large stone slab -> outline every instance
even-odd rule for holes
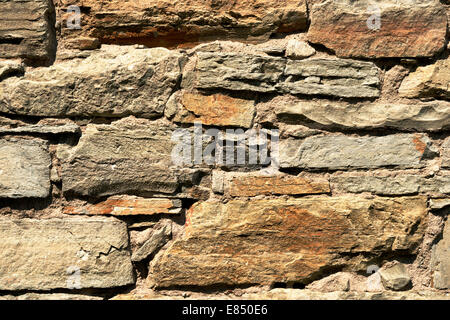
[[[200,42],[222,39],[249,41],[266,41],[274,33],[292,32],[305,30],[307,26],[307,6],[305,0],[283,0],[279,1],[261,0],[233,1],[165,0],[148,1],[132,0],[126,2],[102,0],[61,0],[57,5],[60,11],[60,18],[61,22],[69,16],[64,10],[70,5],[77,5],[84,8],[82,16],[82,30],[71,30],[66,28],[65,23],[62,27],[63,42],[67,39],[75,39],[81,35],[86,35],[100,39],[101,43],[130,44],[140,43],[152,47],[173,47],[178,45],[191,46]]]
[[[20,139],[9,139],[11,140],[0,139],[0,198],[45,198],[49,195],[50,189],[50,171],[51,159],[48,150],[48,143],[39,139],[30,140]]]
[[[319,136],[308,137],[304,141],[298,140],[282,140],[280,143],[280,166],[284,168],[296,167],[308,169],[328,169],[332,170],[354,168],[378,168],[382,167],[419,168],[424,166],[427,156],[435,155],[437,150],[433,146],[431,141],[427,136],[420,134],[396,134],[398,135],[356,137],[339,135]]]
[[[447,57],[446,59],[442,59],[433,64],[417,68],[417,70],[407,76],[403,81],[399,89],[400,96],[411,98],[422,97],[433,97],[446,99],[450,99],[450,58]]]
[[[433,247],[432,256],[432,264],[434,273],[433,276],[433,283],[435,288],[442,289],[450,289],[450,224],[447,220],[444,227],[443,236],[441,240]]]
[[[171,154],[176,142],[171,140],[175,127],[169,124],[131,118],[127,118],[109,125],[88,125],[77,146],[72,150],[63,164],[62,173],[63,191],[67,193],[73,193],[81,195],[98,196],[129,194],[146,196],[153,193],[174,194],[183,182],[193,178],[190,172],[184,174],[173,165]]]
[[[0,22],[0,58],[22,58],[29,64],[48,65],[54,60],[56,51],[55,18],[55,9],[51,0],[5,0],[0,2],[0,11],[2,15]]]
[[[0,83],[0,112],[32,116],[114,116],[137,115],[144,117],[154,117],[163,113],[165,105],[173,91],[181,75],[181,66],[184,56],[180,53],[162,48],[148,49],[136,49],[132,47],[105,46],[101,50],[94,53],[84,60],[70,60],[59,63],[48,68],[42,68],[31,70],[22,78],[9,78]]]
[[[245,201],[241,200],[232,200],[226,203],[214,200],[195,204],[187,215],[185,235],[152,262],[149,277],[157,287],[192,285],[204,286],[218,284],[230,285],[245,284],[272,284],[276,282],[305,282],[322,271],[337,266],[355,270],[365,270],[365,263],[372,257],[388,252],[415,252],[416,248],[423,236],[427,211],[427,197],[383,198],[366,199],[359,197],[320,197],[278,199]]]
[[[425,57],[430,57],[444,49],[447,29],[447,19],[444,6],[437,0],[416,1],[412,0],[389,0],[380,2],[343,0],[329,0],[313,6],[310,11],[311,24],[308,33],[308,40],[314,43],[321,44],[334,51],[341,57],[376,58]]]
[[[397,103],[360,103],[352,104],[344,102],[330,101],[323,100],[317,101],[312,101],[300,100],[302,101],[288,102],[278,106],[275,110],[278,119],[284,122],[294,124],[310,123],[311,122],[327,128],[341,128],[352,130],[356,129],[391,128],[409,130],[434,131],[445,129],[450,127],[450,103],[442,101],[436,102],[407,104]]]
[[[183,87],[192,87],[200,89],[223,89],[235,91],[275,92],[308,95],[331,96],[354,98],[373,98],[379,96],[380,72],[374,63],[345,59],[315,58],[300,61],[262,55],[241,53],[222,53],[198,52],[196,64],[191,71],[187,72],[183,81]]]
[[[0,236],[2,240],[0,244],[0,290],[40,290],[86,288],[107,288],[128,285],[134,283],[133,272],[130,255],[128,248],[128,237],[126,224],[118,220],[102,218],[88,219],[79,218],[67,219],[11,219],[1,218],[0,223]]]

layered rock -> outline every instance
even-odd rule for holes
[[[54,26],[55,20],[55,9],[51,0],[9,0],[0,2],[0,12],[2,12],[2,18],[0,21],[0,58],[23,58],[27,63],[35,65],[48,65],[54,61],[56,50],[56,38]]]
[[[175,0],[142,1],[132,0],[125,3],[118,1],[93,0],[85,1],[73,1],[61,0],[57,5],[60,10],[60,19],[63,26],[63,38],[76,38],[83,35],[99,39],[102,43],[121,44],[133,44],[138,43],[153,47],[159,46],[172,47],[179,45],[190,46],[200,42],[221,39],[230,39],[254,42],[268,40],[273,33],[301,31],[306,29],[307,21],[307,8],[305,0],[284,0],[276,2],[265,0],[239,1],[235,2],[221,1]],[[82,8],[83,29],[79,31],[66,29],[65,22],[71,16],[64,11],[70,5],[77,5]]]
[[[433,64],[421,67],[418,67],[416,71],[408,75],[403,81],[398,91],[400,96],[411,98],[424,97],[433,97],[446,99],[450,99],[450,58],[442,59]]]
[[[312,101],[300,100],[302,101],[288,102],[284,103],[275,109],[278,120],[292,124],[312,123],[325,128],[336,128],[353,130],[358,129],[391,128],[406,130],[411,130],[434,131],[445,129],[450,127],[450,104],[442,101],[438,102],[418,103],[411,104],[397,103],[363,103],[353,104],[342,102],[321,100],[317,101]]]
[[[48,151],[48,143],[39,139],[28,140],[24,139],[0,139],[0,198],[45,198],[49,195],[50,189],[50,170],[51,162],[50,155]]]
[[[450,168],[450,138],[448,138],[444,140],[442,148],[442,167],[449,168]]]
[[[75,218],[71,219],[46,219],[42,220],[28,219],[11,219],[1,218],[0,223],[0,236],[2,240],[0,244],[0,290],[44,290],[59,289],[106,288],[128,285],[134,283],[133,271],[128,246],[128,237],[126,224],[117,220],[100,218],[92,219]]]
[[[185,235],[177,241],[151,264],[150,278],[157,287],[190,285],[203,286],[218,284],[234,285],[239,284],[272,284],[276,282],[304,282],[323,270],[339,265],[355,270],[362,269],[366,258],[388,252],[414,252],[417,245],[422,239],[426,212],[426,197],[398,198],[377,198],[370,200],[358,197],[310,197],[312,198],[259,200],[248,201],[234,200],[224,203],[213,200],[196,204],[187,215]]]
[[[449,252],[450,244],[450,224],[447,220],[443,233],[443,237],[433,248],[432,256],[433,276],[433,283],[435,288],[442,289],[450,289],[450,256]]]
[[[84,60],[70,60],[59,63],[47,68],[42,68],[31,70],[22,78],[9,78],[0,83],[0,112],[32,116],[123,116],[132,114],[144,117],[154,117],[163,113],[165,105],[173,91],[181,75],[181,66],[184,59],[182,54],[162,48],[148,49],[136,49],[132,47],[104,46],[102,50],[94,53]]]
[[[304,141],[291,139],[280,141],[280,165],[284,168],[288,168],[295,167],[309,169],[328,169],[332,170],[352,168],[371,168],[390,167],[395,166],[401,168],[419,168],[425,166],[425,161],[428,156],[436,155],[437,150],[427,136],[420,134],[399,134],[375,137],[373,136],[363,137],[353,137],[340,135],[316,136],[306,138]]]
[[[390,0],[381,2],[340,0],[329,0],[312,6],[310,13],[311,24],[308,33],[308,41],[320,44],[332,50],[340,57],[372,58],[431,57],[444,49],[447,29],[447,18],[444,6],[437,0],[428,0],[419,2],[412,0]]]

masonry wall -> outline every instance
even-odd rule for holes
[[[449,30],[450,4],[447,0],[356,1],[341,0],[221,1],[191,0],[124,1],[9,0],[0,2],[0,294],[0,299],[154,299],[158,298],[289,299],[449,299],[450,287],[450,225],[447,221],[450,206],[450,85]]]

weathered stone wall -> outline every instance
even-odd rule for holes
[[[1,0],[0,33],[0,299],[142,299],[175,298],[311,299],[448,299],[450,291],[450,93],[449,2],[436,0],[366,1],[333,0],[231,1],[179,0],[138,1],[133,0]]]

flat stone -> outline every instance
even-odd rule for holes
[[[388,266],[384,266],[378,271],[380,275],[382,283],[386,289],[397,291],[406,290],[411,283],[411,278],[409,274],[405,265],[401,263],[395,263]]]
[[[113,196],[102,202],[96,204],[78,207],[79,206],[66,206],[63,211],[66,214],[104,215],[121,216],[146,215],[171,214],[177,214],[181,212],[181,201],[179,200],[166,199],[162,198],[142,198],[131,196]]]
[[[444,142],[442,148],[442,167],[449,168],[450,168],[450,138],[446,138]]]
[[[433,283],[435,288],[440,289],[450,289],[450,224],[447,220],[444,227],[442,239],[433,247],[432,252],[432,268],[434,272],[433,275]]]
[[[31,70],[21,78],[8,78],[0,83],[0,112],[31,116],[114,116],[137,115],[143,117],[154,117],[162,114],[166,103],[174,90],[181,75],[181,66],[184,56],[180,53],[162,48],[146,49],[136,49],[132,47],[103,46],[101,50],[96,51],[84,60],[66,60],[47,68],[39,68]]]
[[[430,199],[429,205],[430,203],[430,208],[434,210],[439,210],[450,206],[450,199]]]
[[[165,225],[161,230],[155,230],[151,237],[140,247],[137,251],[133,252],[132,261],[138,262],[144,260],[149,257],[166,244],[171,238],[172,232],[170,225]]]
[[[87,196],[129,195],[146,196],[150,193],[174,194],[184,182],[192,184],[194,171],[176,167],[172,160],[172,152],[175,146],[175,142],[171,140],[175,127],[164,122],[156,122],[130,117],[113,123],[109,125],[88,125],[77,146],[70,151],[63,161],[62,168],[63,192]]]
[[[0,223],[0,235],[2,240],[0,244],[0,290],[40,290],[84,288],[108,288],[129,285],[134,283],[133,269],[128,249],[128,236],[126,224],[116,219],[97,218],[91,219],[82,218],[54,219],[13,219],[1,218]]]
[[[351,270],[364,270],[370,256],[384,253],[407,252],[415,252],[417,246],[421,241],[424,233],[427,210],[427,197],[381,198],[367,199],[355,196],[347,197],[319,197],[277,199],[245,201],[241,200],[231,200],[226,203],[216,200],[196,203],[187,213],[185,233],[151,263],[149,279],[155,287],[168,287],[189,285],[193,286],[253,284],[272,284],[278,282],[307,282],[317,275],[323,268],[337,266]]]
[[[51,159],[48,150],[48,143],[39,139],[28,140],[22,139],[0,139],[0,198],[45,198],[49,196],[50,188],[50,171]]]
[[[376,137],[352,137],[340,135],[336,136],[318,136],[308,137],[303,141],[289,139],[280,141],[280,164],[282,168],[289,168],[294,167],[310,169],[329,169],[331,170],[353,168],[378,168],[395,166],[401,168],[419,168],[425,165],[423,160],[429,154],[435,152],[431,141],[427,136],[420,134],[399,134]]]
[[[60,300],[104,300],[104,298],[96,296],[84,295],[79,294],[55,293],[26,293],[26,294],[15,296],[10,295],[6,296],[0,296],[0,300],[16,300],[23,301],[44,300],[53,300],[51,301]]]
[[[321,194],[331,192],[329,182],[325,179],[311,179],[300,177],[285,175],[268,176],[251,174],[234,174],[229,179],[226,188],[230,196],[239,197],[239,196],[248,197],[260,195],[282,195]]]
[[[166,115],[174,114],[172,121],[183,123],[191,123],[200,122],[204,125],[223,126],[233,126],[247,128],[252,126],[255,113],[255,105],[254,101],[230,97],[222,94],[206,95],[182,91],[178,94],[173,103],[174,110],[167,110],[171,107],[166,108]]]
[[[9,77],[16,76],[21,76],[25,73],[25,69],[23,64],[21,62],[10,60],[6,60],[4,61],[0,61],[0,81],[1,81]]]
[[[352,104],[344,102],[328,101],[324,100],[316,101],[310,101],[302,100],[280,105],[275,111],[278,120],[293,124],[298,124],[312,122],[326,128],[343,128],[352,130],[356,129],[391,128],[408,130],[435,131],[445,129],[450,127],[450,103],[439,101],[423,103],[406,104],[396,103],[360,103]]]
[[[80,134],[81,130],[79,126],[75,124],[51,125],[46,125],[39,124],[35,125],[29,125],[21,126],[13,128],[4,127],[0,127],[0,134],[18,134],[25,133],[48,134]]]
[[[315,54],[316,53],[315,49],[310,46],[307,42],[298,40],[296,39],[292,39],[290,40],[289,40],[286,47],[285,56],[294,60],[299,59],[299,60],[307,58]]]
[[[52,1],[44,0],[9,0],[0,2],[0,12],[2,12],[2,18],[0,22],[0,58],[23,58],[27,63],[41,65],[49,65],[54,59],[56,51],[55,16],[55,11]]]
[[[319,292],[350,291],[350,281],[352,277],[351,273],[343,272],[338,272],[322,279],[316,281],[308,285],[306,289]]]
[[[404,79],[398,91],[400,96],[409,98],[426,97],[433,97],[445,99],[450,99],[450,83],[449,79],[450,69],[450,57],[445,59],[439,60],[436,63],[418,68]]]
[[[308,33],[308,41],[322,45],[332,50],[340,57],[371,58],[384,58],[431,57],[444,49],[447,29],[447,19],[444,6],[435,0],[418,1],[410,0],[389,0],[374,3],[369,0],[356,1],[346,0],[329,0],[313,5],[310,9],[311,24]],[[378,24],[376,18],[380,19]]]
[[[342,176],[335,176],[330,179],[333,186],[336,190],[353,193],[369,192],[379,195],[404,195],[421,193],[442,194],[450,194],[450,176],[436,176],[427,178],[423,176],[404,174],[406,175],[390,176],[376,176],[362,175],[354,176],[350,175]]]

